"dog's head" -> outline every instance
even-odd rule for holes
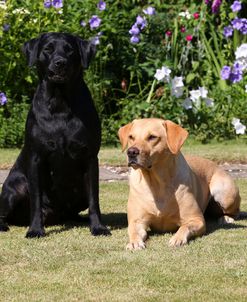
[[[86,41],[74,35],[62,33],[45,33],[36,38],[30,40],[23,45],[23,51],[27,58],[29,66],[36,65],[38,70],[39,77],[55,83],[64,83],[70,81],[84,69],[88,68],[91,59],[94,55],[96,50],[95,46],[92,42]]]
[[[187,131],[178,125],[168,120],[151,118],[149,119],[138,119],[120,128],[118,134],[124,151],[127,147],[128,165],[136,169],[136,168],[151,169],[153,165],[160,163],[167,155],[175,155],[179,153],[179,151],[188,135]]]

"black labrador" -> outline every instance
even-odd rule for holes
[[[8,231],[8,223],[20,224],[29,223],[29,227],[26,238],[45,236],[44,225],[58,223],[75,219],[80,211],[89,209],[90,230],[93,235],[110,235],[109,230],[102,224],[99,203],[99,177],[98,156],[101,140],[101,128],[98,116],[89,91],[83,79],[83,70],[87,68],[95,52],[95,46],[91,43],[71,34],[59,33],[46,33],[25,43],[23,47],[23,51],[27,58],[29,65],[36,65],[39,78],[39,83],[28,114],[26,124],[24,145],[3,186],[0,198],[0,231]]]

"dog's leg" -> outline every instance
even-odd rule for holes
[[[238,216],[240,209],[240,202],[241,198],[240,197],[238,188],[235,184],[233,179],[225,171],[218,169],[212,178],[209,186],[210,188],[210,192],[215,201],[221,209],[223,216],[219,218],[219,223],[222,224],[233,223],[235,218]]]
[[[205,233],[206,229],[205,220],[202,218],[193,218],[193,220],[191,220],[181,226],[178,230],[172,237],[169,242],[169,246],[176,247],[178,247],[184,245],[188,243],[189,239],[196,237],[201,236]]]
[[[85,187],[87,191],[87,195],[89,207],[89,208],[90,230],[93,236],[102,235],[109,235],[111,234],[107,227],[102,224],[99,203],[99,176],[98,159],[96,158],[90,162],[89,165],[88,173],[86,173],[85,178],[86,185]]]
[[[134,221],[129,221],[128,227],[129,241],[129,242],[126,247],[127,250],[141,250],[146,248],[145,242],[147,238],[147,232],[146,230],[147,228],[145,224],[140,222]]]
[[[29,165],[28,170],[28,178],[30,198],[30,225],[26,235],[27,238],[41,237],[45,235],[44,227],[43,223],[42,204],[42,178],[41,161],[38,155],[32,155]]]
[[[27,182],[26,178],[23,173],[19,171],[15,171],[15,169],[13,169],[10,173],[3,185],[2,192],[0,196],[0,231],[8,231],[9,229],[7,222],[7,219],[9,215],[15,207],[15,206],[18,202],[22,202],[23,200],[28,198]],[[15,220],[14,218],[13,221]]]
[[[0,199],[0,230],[1,232],[5,232],[9,230],[9,228],[7,222],[7,217],[8,215],[11,210],[10,204],[13,204],[13,197],[12,199],[9,195],[9,192],[3,186],[2,194],[1,192]]]

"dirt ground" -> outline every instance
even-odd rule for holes
[[[100,181],[114,181],[127,180],[128,176],[128,167],[124,166],[101,166],[100,169]],[[225,164],[220,165],[223,169],[227,171],[232,177],[236,179],[239,178],[247,178],[247,164],[239,164],[223,163]],[[8,168],[5,170],[0,170],[0,185],[3,183],[7,176],[9,172]]]

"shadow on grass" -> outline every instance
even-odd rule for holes
[[[246,225],[238,224],[234,223],[218,224],[220,223],[216,220],[218,219],[206,219],[206,233],[202,236],[207,236],[213,233],[218,230],[223,229],[227,230],[232,229],[246,229],[247,227]],[[158,236],[163,235],[168,233],[171,234],[177,233],[176,232],[162,232],[150,230],[149,232],[148,230],[148,237]],[[247,212],[240,212],[239,217],[235,220],[236,222],[240,221],[247,220]],[[196,239],[196,238],[189,240],[192,241]]]
[[[241,224],[231,223],[219,224],[217,220],[209,219],[207,219],[206,222],[206,234],[204,235],[208,235],[218,230],[219,229],[236,229],[247,228],[247,226]],[[240,212],[239,217],[234,221],[238,221],[247,220],[247,212]]]
[[[86,215],[77,215],[73,220],[69,220],[65,222],[62,224],[57,224],[55,225],[61,228],[51,229],[53,230],[47,230],[46,235],[48,236],[53,234],[65,232],[76,227],[90,228],[89,227],[89,217]],[[102,223],[110,228],[110,230],[113,230],[127,228],[127,214],[125,213],[110,213],[108,214],[103,214],[101,215],[102,219]]]
[[[61,223],[53,224],[49,224],[45,226],[55,226],[59,228],[47,230],[46,233],[47,236],[64,232],[68,231],[76,227],[89,228],[89,219],[88,215],[80,215],[76,216],[71,220]],[[128,228],[127,217],[127,213],[109,213],[107,214],[102,214],[102,223],[109,227],[111,231],[114,230]],[[247,226],[240,224],[231,223],[227,224],[219,224],[216,220],[212,220],[206,219],[206,236],[220,229],[236,229],[247,228]],[[237,221],[247,220],[247,212],[241,212]],[[156,235],[161,235],[165,233],[165,232],[148,231],[148,237]],[[11,224],[14,225],[19,225],[26,226],[29,224]]]

